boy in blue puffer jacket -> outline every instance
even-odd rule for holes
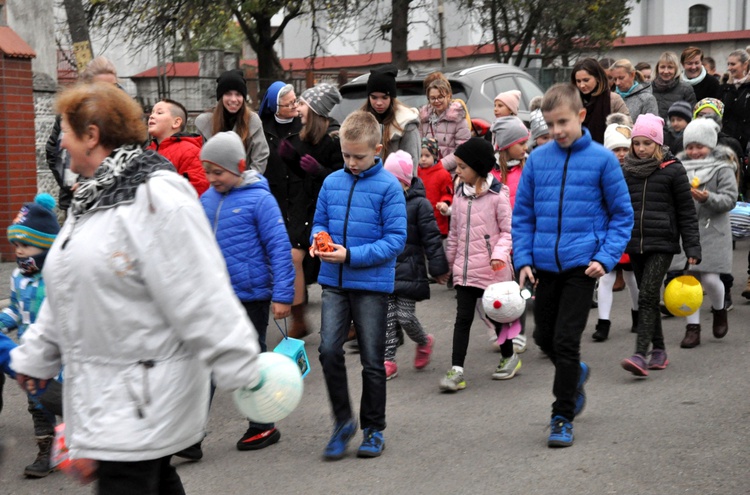
[[[384,442],[386,392],[385,353],[385,337],[388,296],[394,288],[396,258],[405,247],[407,225],[405,197],[398,180],[384,169],[379,154],[382,150],[380,125],[370,113],[358,111],[348,116],[340,128],[340,139],[345,168],[332,173],[325,179],[318,197],[312,232],[311,254],[320,258],[321,264],[318,281],[323,288],[321,326],[320,359],[335,419],[334,431],[324,452],[324,459],[334,460],[342,458],[357,428],[349,398],[343,345],[353,320],[359,342],[363,384],[360,417],[364,439],[358,451],[358,457],[377,457],[382,453]],[[318,233],[330,234],[331,244],[319,242]]]
[[[244,307],[258,334],[261,353],[267,350],[265,341],[270,308],[276,320],[289,316],[294,296],[294,270],[291,253],[292,248],[278,204],[271,193],[267,180],[254,170],[245,170],[245,150],[241,139],[235,132],[219,132],[206,142],[201,151],[200,158],[206,171],[211,186],[200,198],[225,259],[231,282],[237,296]],[[259,424],[251,422],[247,431],[237,443],[237,450],[258,450],[278,442],[280,434],[273,424]],[[189,454],[180,456],[194,459]]]
[[[567,447],[573,444],[573,420],[586,404],[583,386],[589,375],[588,366],[580,360],[580,339],[587,322],[596,279],[613,269],[619,260],[630,238],[634,218],[628,190],[618,161],[613,153],[592,140],[590,132],[582,126],[586,113],[579,92],[571,84],[556,84],[545,93],[542,104],[542,112],[553,141],[535,150],[528,158],[518,187],[512,222],[514,260],[521,288],[526,280],[539,282],[535,292],[534,316],[536,325],[533,338],[555,365],[553,390],[556,400],[553,404],[548,447]]]

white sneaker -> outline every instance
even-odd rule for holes
[[[517,337],[513,338],[513,344],[514,352],[518,354],[525,352],[527,348],[527,337],[523,334],[519,334]]]

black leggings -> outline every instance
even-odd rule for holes
[[[457,313],[454,327],[452,359],[452,365],[463,367],[468,347],[471,327],[473,322],[475,313],[477,300],[481,298],[484,293],[484,289],[468,286],[455,286],[457,302]],[[512,339],[507,339],[500,347],[501,353],[503,357],[511,357],[514,353]],[[498,336],[502,328],[502,324],[492,321],[495,326],[496,333]]]
[[[652,344],[655,349],[665,350],[665,346],[661,323],[661,317],[659,309],[660,289],[663,280],[672,261],[673,255],[668,253],[648,253],[644,254],[631,254],[630,256],[639,290],[639,297],[638,301],[639,307],[637,328],[638,332],[635,352],[645,356]]]

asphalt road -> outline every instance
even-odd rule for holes
[[[736,280],[729,335],[721,341],[711,337],[709,304],[704,302],[702,346],[691,350],[679,349],[686,322],[675,318],[663,320],[670,362],[668,369],[654,372],[646,379],[637,379],[619,367],[619,361],[632,354],[636,339],[630,332],[629,298],[625,292],[616,293],[610,340],[596,344],[590,339],[598,314],[592,309],[583,340],[583,358],[591,365],[587,408],[575,421],[575,446],[557,450],[546,448],[553,368],[532,343],[522,356],[523,366],[516,379],[496,382],[489,378],[500,357],[490,349],[483,324],[475,322],[466,368],[467,389],[452,395],[440,394],[437,383],[449,366],[455,303],[453,291],[434,285],[432,299],[418,305],[418,313],[425,327],[437,337],[432,363],[420,372],[412,367],[414,344],[408,342],[398,350],[399,376],[388,383],[386,450],[380,459],[356,459],[357,436],[344,460],[326,463],[320,457],[331,431],[330,411],[317,355],[318,335],[308,337],[307,350],[314,368],[306,379],[304,397],[298,409],[279,424],[281,442],[260,452],[238,452],[234,445],[247,427],[227,392],[219,392],[212,407],[202,461],[195,463],[174,460],[188,494],[468,494],[696,494],[750,494],[750,399],[748,373],[750,361],[750,303],[739,296],[745,282],[748,241],[736,244],[734,265]],[[22,470],[35,456],[32,425],[21,391],[11,383],[4,392],[6,404],[0,418],[0,435],[5,453],[0,469],[1,494],[91,494],[92,487],[80,487],[58,472],[40,480],[25,480]],[[358,355],[347,355],[351,393],[357,405],[360,391]],[[319,323],[320,291],[311,290],[310,320]],[[271,323],[269,344],[274,345],[280,337]]]

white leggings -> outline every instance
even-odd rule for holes
[[[613,270],[601,277],[600,276],[597,294],[598,296],[598,309],[599,319],[606,320],[610,320],[610,314],[613,302],[613,289],[616,279],[616,270]],[[631,306],[634,311],[638,311],[638,298],[639,292],[635,276],[633,271],[622,270],[623,275],[631,300]]]
[[[690,275],[693,275],[700,280],[702,288],[711,302],[712,309],[723,309],[724,307],[725,290],[724,285],[720,279],[720,274],[716,273],[709,273],[691,272]],[[686,317],[687,324],[700,324],[700,309],[691,315]]]

